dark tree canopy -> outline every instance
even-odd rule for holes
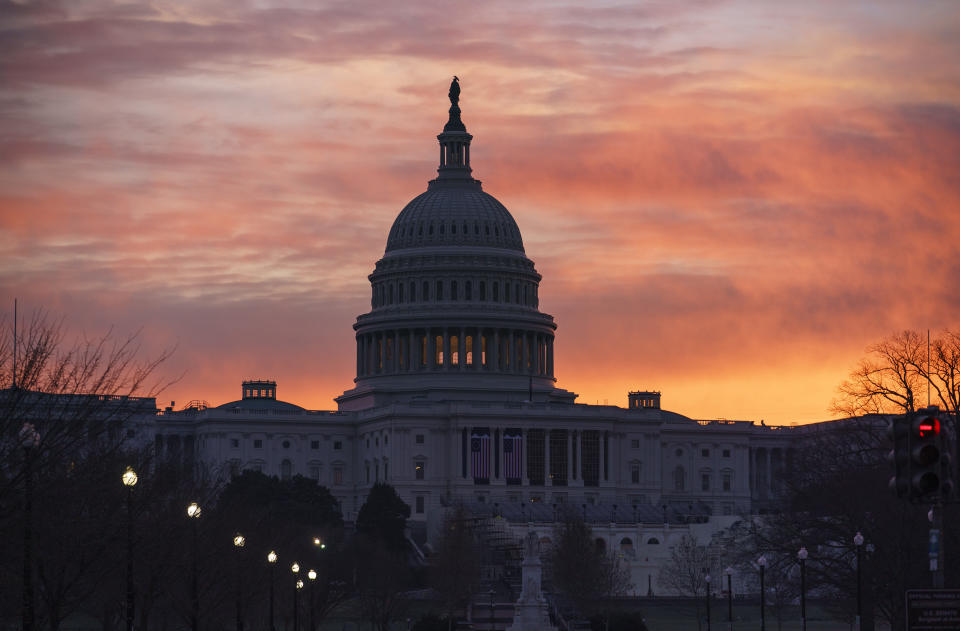
[[[455,612],[465,606],[477,587],[480,574],[480,554],[474,538],[472,519],[467,511],[459,506],[446,516],[436,547],[436,554],[432,557],[429,572],[430,585],[438,592],[448,619],[443,628],[447,629]]]
[[[319,485],[316,481],[299,476],[284,480],[254,471],[246,470],[236,477],[223,489],[218,502],[218,511],[225,516],[236,520],[236,529],[241,530],[280,530],[285,525],[294,524],[317,530],[317,536],[342,527],[342,520],[337,501],[327,488]]]
[[[607,554],[605,550],[597,545],[591,529],[575,511],[571,511],[555,529],[553,550],[551,556],[552,574],[554,585],[584,616],[606,614],[604,601],[625,594],[631,587],[627,570],[619,564],[617,557]]]
[[[357,533],[383,542],[389,550],[397,551],[402,550],[406,547],[405,536],[406,521],[411,512],[410,507],[401,499],[392,486],[385,483],[377,483],[371,489],[366,501],[359,512],[356,524]]]

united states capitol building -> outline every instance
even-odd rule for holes
[[[329,488],[339,501],[346,521],[353,519],[374,482],[389,482],[411,507],[411,530],[421,543],[431,540],[448,507],[458,503],[497,521],[519,539],[531,528],[548,538],[561,510],[581,510],[603,546],[620,552],[630,569],[637,594],[657,591],[657,570],[669,554],[670,546],[687,532],[704,541],[743,515],[765,512],[776,503],[780,478],[791,465],[793,430],[746,421],[698,420],[665,410],[658,391],[624,392],[624,406],[579,404],[575,393],[558,387],[553,343],[558,332],[554,317],[539,310],[539,272],[525,251],[520,230],[511,213],[472,176],[471,137],[461,119],[457,82],[451,86],[449,118],[439,136],[438,176],[399,212],[387,236],[385,251],[370,275],[372,308],[355,322],[356,374],[353,386],[336,398],[336,411],[309,410],[279,399],[282,385],[270,380],[243,381],[237,400],[217,406],[197,405],[160,411],[148,430],[159,454],[197,463],[225,477],[247,468],[282,477],[304,475]]]

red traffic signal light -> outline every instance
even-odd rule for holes
[[[913,419],[911,426],[910,449],[910,488],[911,496],[919,500],[923,500],[934,494],[941,493],[942,469],[942,454],[940,430],[940,420],[936,417],[936,408],[928,408],[921,411],[917,418]]]
[[[934,417],[925,417],[914,421],[913,427],[915,435],[920,438],[924,438],[932,436],[938,436],[940,432],[940,422],[938,418]]]

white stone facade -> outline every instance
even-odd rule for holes
[[[440,141],[441,159],[437,178],[399,214],[388,236],[386,251],[371,275],[371,309],[354,324],[357,350],[355,385],[337,398],[338,411],[314,411],[277,400],[277,383],[266,381],[244,382],[241,399],[220,406],[161,411],[156,420],[153,439],[160,453],[198,462],[215,473],[254,469],[276,476],[304,475],[328,487],[341,503],[345,520],[353,520],[370,487],[379,480],[391,483],[412,509],[411,521],[429,536],[446,507],[457,501],[501,516],[525,534],[531,521],[546,529],[563,506],[579,507],[610,547],[625,551],[638,593],[645,593],[678,533],[691,531],[691,521],[713,531],[739,515],[762,511],[776,500],[778,475],[791,465],[791,430],[741,421],[698,421],[661,409],[660,392],[629,393],[626,407],[575,404],[576,395],[556,386],[553,348],[556,325],[552,316],[539,311],[539,275],[524,251],[521,235],[510,213],[471,177],[470,142],[455,102]]]

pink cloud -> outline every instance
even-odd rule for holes
[[[396,214],[435,175],[435,139],[446,115],[446,83],[454,72],[462,77],[464,118],[474,136],[474,174],[514,212],[528,252],[543,275],[542,306],[557,317],[560,384],[595,400],[621,402],[626,387],[663,387],[677,410],[700,415],[808,421],[825,414],[833,389],[869,342],[896,329],[956,326],[960,184],[960,104],[956,14],[940,3],[906,21],[898,5],[833,13],[807,6],[761,12],[737,2],[552,8],[498,2],[463,6],[456,22],[440,18],[449,7],[438,1],[392,5],[343,3],[299,10],[214,2],[139,8],[63,3],[0,3],[0,164],[0,300],[13,297],[65,313],[80,330],[96,330],[107,321],[130,330],[144,326],[153,349],[180,342],[170,374],[190,370],[168,398],[230,400],[244,375],[276,376],[284,398],[322,409],[353,381],[352,321],[369,307],[368,275]]]

